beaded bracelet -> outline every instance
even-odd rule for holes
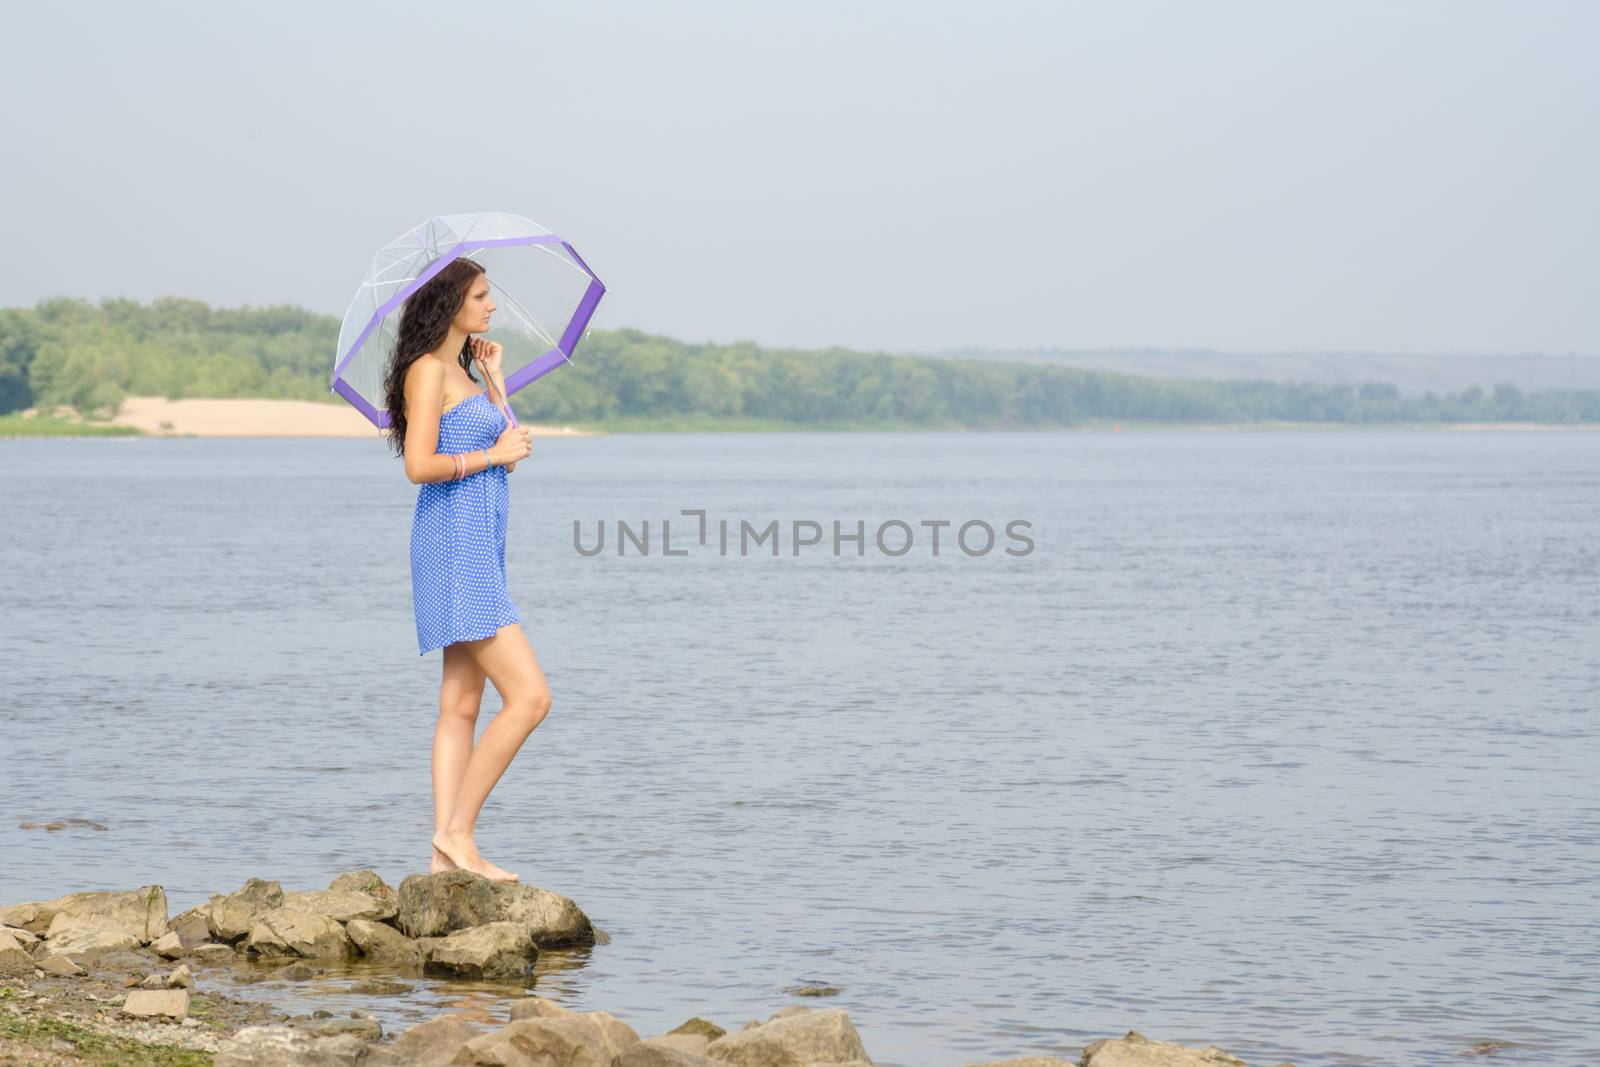
[[[486,449],[482,449],[485,460],[485,470],[489,469],[492,466]]]

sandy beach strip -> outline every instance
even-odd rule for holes
[[[157,396],[126,396],[111,424],[136,427],[155,436],[240,437],[378,437],[382,432],[347,403],[268,399],[187,398],[172,400]],[[523,423],[536,437],[593,435],[573,428]]]

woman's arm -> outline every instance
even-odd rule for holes
[[[431,358],[418,359],[408,370],[404,385],[407,420],[405,444],[405,467],[408,478],[414,483],[435,483],[455,480],[457,467],[453,454],[437,453],[444,380],[444,369]],[[485,469],[484,450],[474,450],[465,454],[466,475]],[[494,462],[495,452],[493,448],[488,450],[490,463]]]

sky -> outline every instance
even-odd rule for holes
[[[433,215],[492,210],[521,214],[569,239],[609,288],[593,325],[629,326],[686,340],[885,350],[1167,347],[1249,352],[1600,353],[1600,4],[1579,1],[1095,2],[674,3],[274,3],[252,5],[142,2],[5,5],[0,176],[10,244],[0,264],[0,306],[30,306],[42,297],[193,297],[221,307],[293,304],[340,316],[377,247]]]

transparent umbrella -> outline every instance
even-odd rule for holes
[[[466,255],[485,267],[497,309],[493,325],[483,336],[502,345],[501,365],[508,396],[564,363],[568,363],[606,289],[569,242],[522,216],[494,212],[433,217],[406,231],[379,250],[343,316],[330,391],[344,397],[380,429],[391,424],[384,395],[384,381],[405,300],[453,260]]]

